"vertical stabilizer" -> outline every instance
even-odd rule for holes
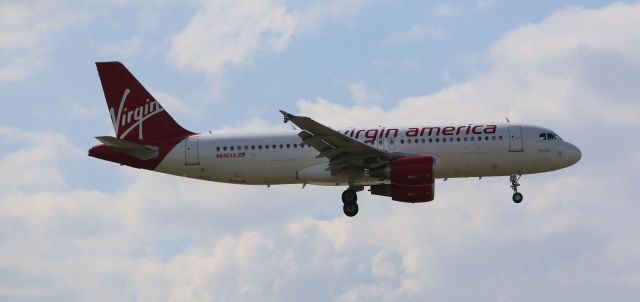
[[[114,130],[117,138],[129,141],[140,142],[188,136],[194,134],[180,126],[157,101],[120,62],[96,62],[97,67]]]

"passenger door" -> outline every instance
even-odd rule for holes
[[[509,138],[509,151],[512,152],[520,152],[524,151],[523,144],[522,131],[521,126],[508,126]]]
[[[187,138],[186,137],[185,144],[185,165],[199,165],[198,145],[199,143],[199,136],[195,135]]]

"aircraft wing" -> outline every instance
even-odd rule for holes
[[[317,158],[324,157],[328,158],[330,161],[329,169],[334,173],[350,168],[362,169],[365,168],[374,168],[379,166],[390,159],[393,155],[383,150],[377,149],[372,146],[347,136],[320,123],[319,123],[308,117],[294,115],[280,110],[284,117],[285,123],[290,121],[301,129],[298,135],[305,144],[309,144],[319,152]]]

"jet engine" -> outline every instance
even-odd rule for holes
[[[395,201],[416,203],[414,202],[426,202],[434,200],[434,176],[435,158],[431,156],[414,156],[394,159],[383,167],[369,171],[369,176],[377,178],[386,179],[390,180],[391,184],[373,185],[370,190],[373,195],[378,195],[391,197]]]

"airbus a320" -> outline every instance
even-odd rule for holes
[[[523,195],[518,191],[520,175],[547,172],[571,166],[580,160],[581,152],[577,147],[563,140],[553,131],[542,127],[512,123],[497,123],[399,127],[351,128],[335,130],[308,117],[295,115],[280,110],[285,122],[294,123],[297,129],[257,134],[235,135],[219,135],[191,132],[179,125],[159,103],[120,62],[98,62],[97,67],[114,130],[116,135],[95,137],[102,143],[89,149],[89,156],[123,165],[180,176],[218,182],[251,185],[308,184],[347,187],[341,196],[344,214],[351,217],[358,213],[357,193],[368,187],[371,194],[390,197],[394,201],[414,203],[434,201],[435,179],[471,177],[509,176],[514,203],[523,202]]]

